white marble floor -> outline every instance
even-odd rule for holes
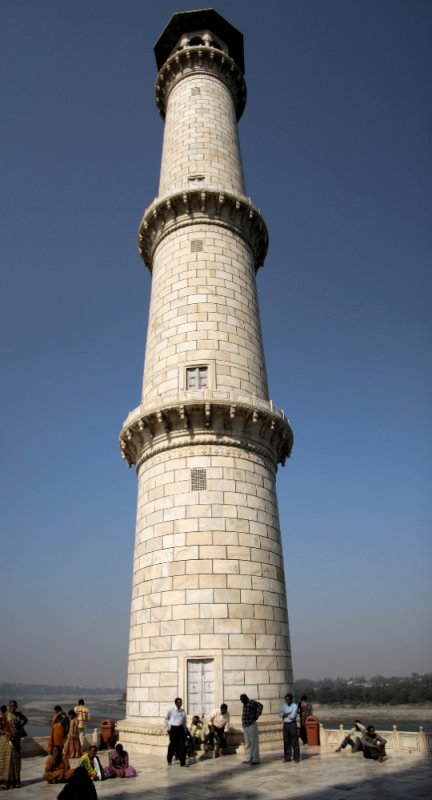
[[[168,768],[164,758],[135,756],[131,760],[139,774],[135,779],[114,779],[95,784],[99,798],[110,800],[201,800],[315,800],[424,800],[432,796],[432,756],[409,753],[392,754],[383,764],[363,759],[361,754],[342,753],[338,754],[311,747],[303,749],[300,763],[283,763],[281,752],[263,753],[260,766],[253,767],[243,764],[237,755],[227,756],[217,759],[203,758],[189,764],[189,768],[183,770],[178,763]],[[39,756],[22,759],[22,788],[8,791],[15,800],[29,800],[56,799],[61,787],[49,785],[41,780],[45,758]],[[106,752],[100,754],[102,764],[106,763]]]

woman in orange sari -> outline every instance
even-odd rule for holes
[[[77,715],[72,708],[68,713],[70,720],[70,726],[69,731],[63,750],[64,755],[69,758],[80,758],[82,754],[82,750],[79,736],[79,732]]]
[[[54,714],[51,721],[51,730],[48,742],[48,752],[53,754],[53,749],[56,745],[62,749],[64,745],[66,737],[69,731],[69,719],[66,713],[62,709],[60,705],[56,705],[54,708],[55,713]]]
[[[44,780],[51,784],[67,781],[72,777],[74,770],[70,768],[70,765],[67,757],[63,755],[61,748],[57,745],[54,745],[52,755],[48,756],[45,765],[45,770],[43,776]]]

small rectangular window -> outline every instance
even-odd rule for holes
[[[201,240],[192,240],[191,243],[191,252],[201,252],[203,249],[203,241]]]
[[[201,94],[201,90],[200,87],[193,87],[191,90],[191,95],[194,96],[199,95]]]
[[[200,367],[186,368],[186,390],[199,390],[207,388],[208,382],[208,371],[207,367],[201,366]]]
[[[191,469],[191,490],[194,491],[206,490],[207,487],[206,482],[206,469]]]

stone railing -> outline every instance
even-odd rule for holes
[[[143,261],[151,272],[154,251],[158,243],[169,233],[187,225],[203,223],[207,225],[219,225],[240,235],[248,244],[253,252],[256,270],[263,265],[268,246],[268,231],[259,210],[247,196],[208,187],[200,189],[191,189],[178,191],[161,198],[156,198],[146,210],[140,225],[138,235],[138,248]]]
[[[387,740],[386,746],[386,750],[390,752],[395,752],[432,753],[432,733],[426,733],[420,725],[418,731],[402,731],[398,730],[397,725],[393,725],[390,731],[379,729],[379,734]],[[348,732],[342,724],[336,729],[327,729],[320,723],[320,746],[326,750],[332,750],[337,748]]]

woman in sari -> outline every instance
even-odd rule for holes
[[[26,734],[23,726],[27,723],[27,718],[18,709],[18,704],[14,701],[10,701],[8,709],[2,713],[0,729],[0,788],[6,789],[20,787],[21,755],[21,740]]]
[[[109,752],[109,764],[105,771],[107,777],[111,778],[120,777],[136,777],[136,770],[129,763],[129,759],[127,751],[125,751],[120,743],[117,743],[114,749]]]
[[[11,749],[9,742],[4,726],[4,718],[7,711],[7,705],[1,706],[0,725],[0,789],[7,789],[8,785]]]
[[[48,742],[48,751],[51,755],[55,746],[59,746],[62,750],[69,730],[69,719],[66,713],[62,710],[61,706],[57,705],[54,708],[54,714],[51,720],[51,730]]]
[[[97,750],[96,746],[91,746],[86,754],[84,754],[80,760],[79,767],[84,767],[87,771],[88,774],[93,781],[100,781],[104,780],[106,776],[99,759],[97,755]]]
[[[48,756],[45,765],[45,769],[43,777],[49,784],[55,784],[61,782],[68,781],[72,776],[74,772],[70,767],[69,761],[67,757],[63,755],[61,747],[54,745],[52,755]]]
[[[70,720],[70,726],[69,731],[63,750],[64,755],[69,758],[80,758],[82,754],[82,750],[79,735],[77,715],[72,708],[68,713]]]

